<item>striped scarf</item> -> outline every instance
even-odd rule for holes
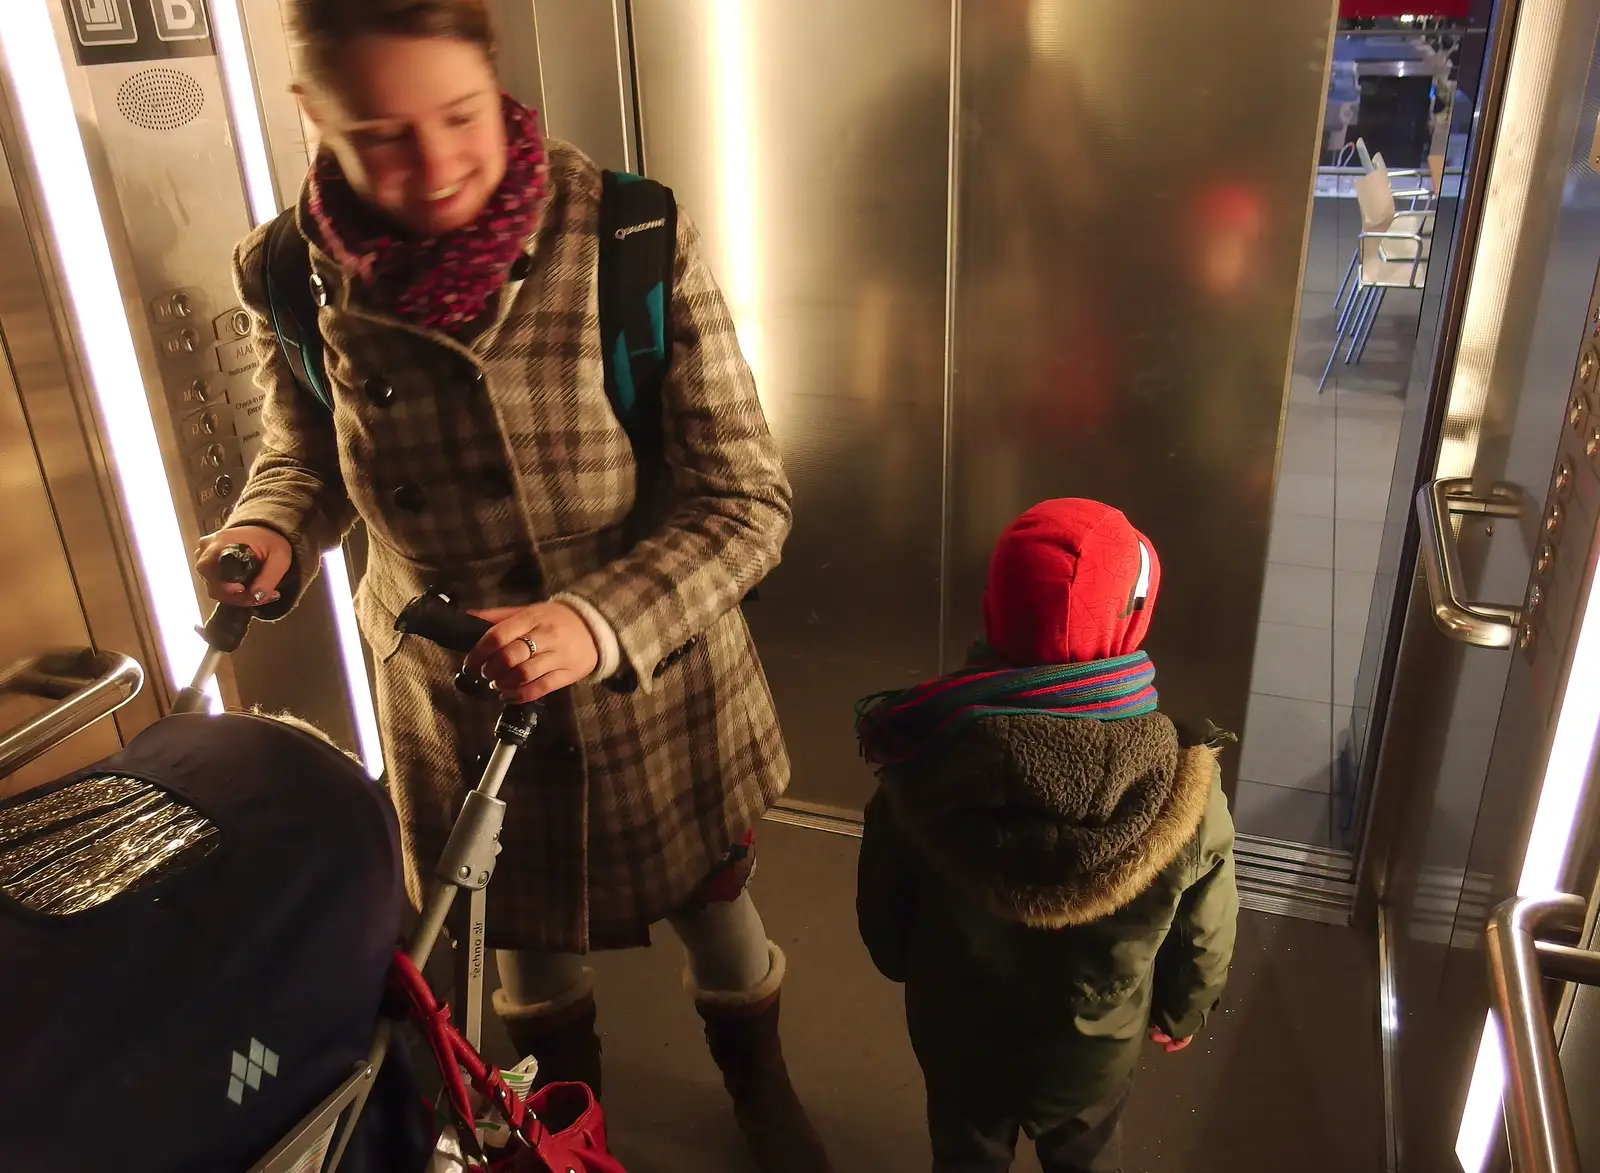
[[[967,669],[905,689],[882,692],[862,699],[856,706],[856,729],[864,759],[879,767],[903,766],[936,747],[971,722],[987,716],[1035,713],[1048,716],[1113,720],[1151,713],[1157,709],[1154,665],[1145,651],[1086,663],[1022,668],[988,667],[982,663],[985,651],[974,649],[975,664]]]

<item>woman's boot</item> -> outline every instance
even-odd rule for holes
[[[544,1002],[527,1005],[514,1004],[503,987],[495,991],[492,1000],[494,1010],[502,1020],[520,1059],[531,1054],[538,1061],[535,1088],[558,1082],[582,1082],[589,1086],[598,1100],[601,1094],[601,1044],[595,1028],[594,971],[584,968],[582,978],[570,988]]]
[[[790,1082],[778,1032],[780,993],[785,971],[784,953],[770,942],[771,966],[767,978],[751,990],[730,993],[700,991],[685,977],[704,1023],[707,1040],[733,1102],[736,1118],[763,1173],[830,1173],[831,1168],[819,1136],[813,1128]]]

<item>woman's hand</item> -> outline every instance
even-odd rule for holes
[[[494,624],[467,656],[464,667],[488,680],[506,704],[531,702],[588,677],[599,663],[599,652],[588,625],[576,611],[560,603],[536,603],[525,607],[481,609],[470,613]]]
[[[202,538],[193,551],[196,570],[205,581],[211,599],[239,607],[257,607],[274,602],[280,597],[277,587],[292,565],[293,550],[289,541],[276,531],[265,527],[245,525],[223,529]],[[227,547],[235,544],[250,547],[262,569],[252,584],[224,583],[218,576],[220,556]]]
[[[1158,1028],[1153,1028],[1150,1033],[1150,1040],[1154,1043],[1161,1046],[1165,1053],[1175,1053],[1183,1050],[1189,1046],[1193,1039],[1193,1035],[1180,1039],[1174,1039]]]

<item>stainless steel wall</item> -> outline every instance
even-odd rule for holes
[[[1124,507],[1160,548],[1168,578],[1151,644],[1170,708],[1242,728],[1267,538],[1276,450],[1294,330],[1333,6],[1324,0],[1136,6],[1107,1],[1033,0],[740,3],[735,0],[633,0],[632,10],[643,155],[649,174],[672,185],[703,230],[796,485],[796,527],[784,560],[750,613],[796,760],[796,799],[856,810],[870,790],[850,732],[853,701],[956,665],[979,626],[982,579],[995,534],[1019,510],[1047,496],[1094,496]]]
[[[632,4],[644,153],[650,175],[671,185],[704,234],[709,259],[729,300],[796,492],[796,526],[780,567],[749,611],[794,756],[797,798],[824,805],[858,809],[868,792],[851,733],[852,704],[864,693],[913,682],[938,671],[946,392],[945,321],[951,10],[948,0],[830,0],[750,4],[727,0],[637,0]]]
[[[1129,5],[1116,0],[1007,0],[964,5],[960,39],[959,206],[954,298],[954,380],[950,433],[948,605],[943,631],[947,665],[976,632],[987,551],[1000,528],[1023,507],[1051,496],[1093,496],[1122,508],[1153,540],[1166,573],[1149,643],[1168,710],[1242,731],[1270,520],[1278,438],[1296,329],[1303,255],[1333,12],[1322,0]]]

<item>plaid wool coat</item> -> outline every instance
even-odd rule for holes
[[[525,276],[504,286],[495,318],[468,344],[367,311],[327,254],[312,246],[312,264],[328,295],[320,317],[334,414],[296,385],[271,330],[263,288],[263,228],[237,246],[234,271],[241,300],[255,315],[265,442],[228,524],[264,524],[291,538],[302,593],[321,557],[358,518],[366,524],[370,551],[355,610],[374,657],[382,744],[404,839],[408,890],[418,899],[492,740],[498,705],[458,694],[451,683],[461,657],[394,631],[395,615],[429,585],[445,585],[465,608],[518,605],[566,592],[589,602],[616,630],[622,667],[607,683],[575,685],[552,696],[544,735],[517,758],[502,794],[509,807],[488,907],[491,947],[579,951],[645,944],[649,926],[683,905],[724,854],[785,790],[790,768],[770,694],[739,601],[777,562],[791,522],[791,492],[725,303],[703,259],[692,222],[679,210],[669,369],[662,394],[670,486],[650,508],[635,509],[635,457],[604,390],[597,302],[599,169],[575,148],[549,140],[550,196],[525,246]]]

